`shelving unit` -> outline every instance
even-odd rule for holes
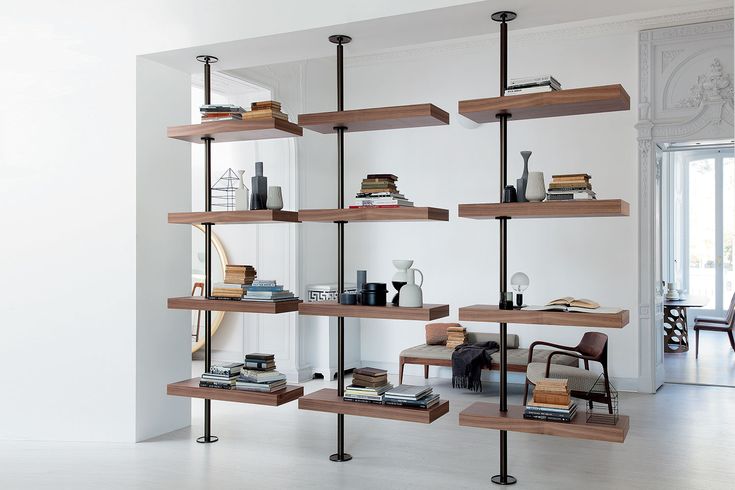
[[[460,425],[500,430],[500,472],[491,478],[494,484],[507,485],[516,483],[516,478],[508,474],[508,450],[507,431],[513,431],[622,442],[627,434],[629,419],[622,415],[615,427],[587,424],[580,413],[571,424],[523,420],[524,407],[507,405],[507,324],[514,323],[559,325],[581,325],[608,328],[622,328],[628,323],[629,311],[623,310],[614,314],[547,312],[516,310],[500,310],[497,305],[507,291],[507,251],[508,221],[512,218],[555,218],[629,216],[629,204],[619,199],[581,202],[502,203],[503,192],[507,182],[507,142],[509,121],[628,110],[630,105],[629,96],[620,84],[524,95],[505,96],[507,85],[507,23],[516,18],[515,12],[501,11],[493,14],[492,19],[500,24],[500,97],[459,101],[458,113],[478,123],[499,122],[500,152],[499,204],[459,204],[459,216],[474,219],[493,219],[498,221],[500,230],[499,245],[499,293],[494,305],[476,305],[460,308],[459,317],[462,321],[498,322],[500,326],[500,404],[475,403],[460,413]]]
[[[580,413],[569,423],[550,422],[523,418],[524,406],[510,406],[507,411],[501,411],[499,404],[482,402],[475,402],[459,414],[459,425],[462,426],[550,435],[564,437],[622,443],[625,439],[629,429],[629,417],[620,415],[616,425],[594,424],[586,423],[585,413]]]
[[[299,221],[336,223],[338,235],[337,286],[338,294],[344,291],[344,224],[351,221],[448,221],[448,210],[433,208],[396,208],[344,209],[344,136],[346,132],[368,131],[443,125],[449,124],[449,114],[431,104],[423,104],[344,111],[343,48],[352,39],[345,35],[333,35],[328,39],[337,46],[337,111],[333,112],[300,115],[298,119],[300,125],[323,134],[337,133],[338,178],[338,204],[336,209],[299,210]],[[302,303],[299,307],[299,314],[304,315],[336,316],[338,325],[337,332],[338,353],[337,366],[338,383],[337,390],[322,390],[309,395],[298,404],[300,409],[337,413],[337,452],[329,457],[331,461],[340,462],[350,461],[352,457],[344,451],[344,415],[357,415],[428,423],[447,412],[450,404],[444,400],[436,409],[420,410],[344,401],[344,317],[431,320],[448,315],[448,305],[425,305],[421,308],[375,307],[356,305],[342,305],[332,302],[311,303]]]
[[[475,219],[496,219],[502,217],[520,219],[543,218],[571,218],[594,217],[614,217],[629,216],[630,208],[629,203],[620,199],[610,199],[606,200],[593,200],[534,202],[493,203],[469,204],[460,204],[458,213],[459,217]]]
[[[283,138],[290,138],[296,136],[302,136],[303,130],[298,125],[279,118],[258,119],[237,121],[221,121],[179,126],[169,127],[167,131],[167,137],[193,143],[205,143],[207,137],[217,142],[225,142],[246,141]]]
[[[424,409],[344,401],[335,389],[323,389],[300,398],[298,403],[299,409],[339,414],[396,420],[428,424],[449,412],[449,401],[443,400],[437,405],[429,409]]]
[[[402,207],[398,208],[377,208],[345,209],[328,209],[300,210],[298,214],[300,222],[353,222],[357,221],[366,222],[389,221],[448,221],[448,210],[444,209],[429,207]]]
[[[408,320],[432,321],[449,315],[449,305],[443,304],[424,304],[421,308],[398,307],[390,305],[385,306],[343,305],[336,302],[324,302],[301,303],[298,309],[301,315],[346,317],[361,318]]]
[[[338,129],[343,127],[346,131],[353,132],[409,128],[443,125],[449,125],[449,113],[429,103],[402,106],[384,107],[354,110],[307,114],[299,115],[298,121],[301,126],[323,134],[336,133]]]
[[[620,84],[614,85],[562,90],[542,93],[459,101],[459,113],[478,123],[498,122],[497,114],[505,114],[511,117],[514,121],[522,120],[628,110],[630,106],[630,97]]]
[[[168,223],[173,224],[256,224],[279,223],[295,223],[299,222],[298,212],[293,211],[273,210],[249,210],[245,211],[227,211],[205,212],[190,212],[168,213]]]
[[[190,296],[188,297],[181,297],[169,298],[167,304],[169,309],[180,309],[198,311],[217,311],[250,313],[273,314],[292,312],[298,311],[301,300],[292,300],[272,302],[244,301],[209,299],[205,297],[197,296]]]
[[[264,393],[249,391],[199,387],[199,378],[193,378],[191,379],[167,385],[167,394],[173,396],[181,396],[185,397],[253,404],[273,406],[279,406],[297,399],[303,395],[304,391],[302,386],[287,385],[285,388],[271,393]]]
[[[168,137],[194,143],[204,143],[205,169],[205,212],[169,213],[168,222],[175,224],[203,224],[205,234],[205,278],[204,297],[177,297],[168,299],[168,309],[204,310],[205,338],[205,351],[204,368],[207,373],[211,367],[212,311],[224,311],[248,313],[277,314],[298,311],[299,300],[275,302],[253,302],[211,299],[212,285],[212,242],[211,227],[215,224],[228,224],[293,223],[298,222],[298,213],[291,211],[259,210],[247,211],[224,211],[212,212],[211,146],[213,142],[249,141],[255,140],[301,136],[302,128],[285,120],[275,118],[237,121],[224,121],[169,127],[167,131]],[[166,385],[168,395],[204,398],[204,435],[196,440],[201,443],[213,443],[219,439],[211,434],[211,400],[218,400],[275,406],[292,401],[303,395],[303,387],[289,386],[273,394],[198,387],[199,379],[195,378]],[[204,104],[211,104],[211,65],[219,60],[215,56],[203,55],[196,58],[204,64]]]
[[[459,308],[459,321],[466,321],[523,324],[536,324],[562,326],[584,326],[600,328],[622,328],[629,323],[629,310],[624,310],[614,313],[592,313],[551,311],[509,310],[500,309],[497,305],[473,305]]]

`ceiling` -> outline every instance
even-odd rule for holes
[[[541,29],[562,24],[580,25],[604,22],[633,20],[712,8],[732,7],[731,1],[666,0],[617,0],[613,2],[582,0],[558,0],[550,1],[528,0],[487,0],[387,17],[379,17],[379,12],[371,12],[372,18],[360,21],[243,39],[213,45],[190,47],[147,55],[150,59],[183,71],[193,73],[201,71],[201,65],[194,60],[197,54],[211,54],[219,57],[218,70],[225,70],[333,56],[335,47],[326,40],[331,34],[347,34],[354,38],[344,56],[359,56],[409,46],[469,37],[493,35],[498,32],[498,25],[489,19],[492,12],[509,8],[518,13],[518,18],[511,22],[509,31]]]

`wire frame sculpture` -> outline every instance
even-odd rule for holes
[[[212,187],[212,206],[214,207],[223,208],[228,211],[235,211],[235,192],[239,185],[240,178],[234,170],[229,168],[215,183]]]
[[[609,383],[610,397],[610,406],[607,402],[607,393],[605,387],[605,379],[602,373],[587,394],[588,406],[586,412],[586,423],[616,425],[619,417],[618,398],[618,392],[611,383]]]

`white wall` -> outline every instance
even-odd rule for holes
[[[259,36],[461,3],[449,0],[392,2],[385,0],[340,8],[342,2],[259,2],[221,1],[207,9],[207,22],[202,22],[202,3],[194,0],[128,1],[97,2],[89,0],[66,1],[4,1],[0,25],[0,53],[7,62],[0,84],[0,207],[6,232],[0,255],[0,269],[3,273],[0,309],[3,339],[0,349],[0,367],[8,374],[29,363],[47,369],[47,375],[30,381],[24,376],[8,376],[5,386],[7,402],[0,404],[0,439],[99,440],[131,441],[136,438],[136,385],[147,382],[163,391],[157,378],[136,377],[136,56],[170,49]],[[231,19],[278,18],[278,23],[250,23],[247,28]],[[146,428],[145,432],[167,430],[166,425]],[[178,368],[163,365],[170,375],[175,376]],[[177,351],[175,340],[162,348]],[[166,318],[175,322],[176,312]]]
[[[348,134],[346,145],[346,197],[350,200],[366,173],[393,173],[399,176],[399,189],[417,204],[449,208],[450,223],[359,223],[346,226],[346,276],[351,277],[356,269],[367,268],[369,280],[389,282],[393,272],[392,258],[411,258],[425,274],[424,301],[451,304],[451,319],[457,319],[457,307],[477,303],[497,303],[498,231],[497,223],[457,219],[457,203],[498,201],[498,125],[486,125],[471,131],[458,124],[456,101],[498,94],[497,44],[489,41],[481,43],[454,43],[380,56],[348,58],[345,77],[346,109],[430,102],[452,113],[451,126]],[[624,330],[604,330],[610,337],[611,373],[626,384],[638,376],[636,307],[637,289],[636,246],[637,242],[635,111],[509,123],[509,183],[521,175],[520,150],[533,150],[529,168],[544,171],[548,181],[552,173],[589,172],[593,177],[593,187],[601,198],[623,198],[632,204],[630,218],[510,221],[509,225],[509,272],[525,271],[532,281],[526,299],[537,304],[562,295],[589,297],[633,311],[631,322]],[[631,32],[608,36],[516,42],[511,34],[509,71],[512,77],[552,72],[566,88],[621,83],[631,95],[631,108],[637,105],[637,34]],[[399,351],[423,341],[423,323],[362,319],[362,362],[396,368]],[[522,347],[539,338],[575,345],[586,328],[511,325],[510,332],[520,334]],[[323,191],[334,197],[332,186],[335,165],[301,179],[322,179],[319,201],[324,201]],[[298,144],[335,150],[334,137],[306,133]],[[321,235],[304,240],[305,257],[322,256]],[[472,330],[495,331],[498,325],[466,324]],[[333,110],[334,102],[327,96],[321,105],[310,110]],[[301,207],[318,207],[305,196]],[[323,85],[323,90],[333,95],[334,83]]]

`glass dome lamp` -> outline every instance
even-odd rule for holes
[[[530,283],[528,276],[522,272],[516,272],[511,278],[511,284],[512,288],[516,293],[516,302],[517,306],[522,307],[523,305],[523,293],[528,287]]]

